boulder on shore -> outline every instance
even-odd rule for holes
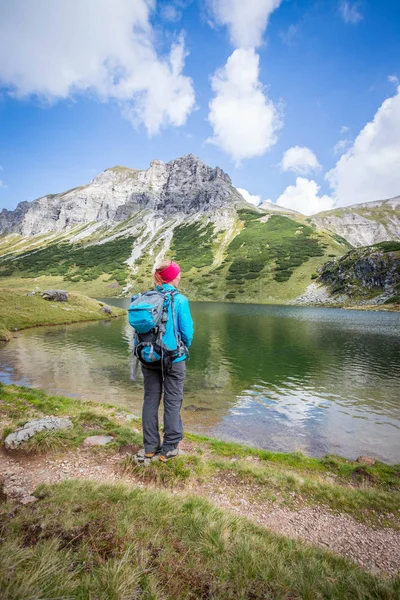
[[[106,313],[104,314],[112,315],[112,311],[111,307],[107,305],[103,305],[101,309],[101,312]]]
[[[40,419],[31,421],[19,428],[14,432],[8,435],[5,440],[5,446],[7,450],[16,449],[24,442],[31,438],[36,433],[46,430],[52,431],[73,428],[72,422],[67,418],[63,418],[51,416],[47,416]]]
[[[68,293],[67,291],[59,290],[47,290],[42,293],[42,298],[46,300],[54,301],[59,302],[67,302],[68,300]]]

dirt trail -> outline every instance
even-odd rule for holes
[[[202,484],[197,483],[169,492],[174,494],[187,495],[193,493],[203,496],[218,506],[231,510],[237,515],[242,515],[275,532],[323,547],[356,562],[365,569],[383,575],[394,575],[400,571],[400,532],[393,529],[380,529],[367,526],[346,515],[338,515],[320,506],[301,508],[297,511],[267,503],[251,500],[256,486],[214,477]],[[143,488],[147,485],[122,469],[120,463],[123,458],[127,456],[127,452],[119,452],[112,455],[97,455],[89,450],[83,448],[54,456],[14,456],[3,451],[0,452],[0,477],[3,481],[5,494],[9,497],[17,499],[25,503],[34,500],[31,495],[40,483],[56,483],[69,479],[81,479],[92,480],[102,483],[123,483],[130,486]]]

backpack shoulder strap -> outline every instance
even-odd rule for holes
[[[175,297],[179,292],[178,290],[175,290],[171,291],[171,307],[173,322],[174,332],[176,340],[177,348],[179,348],[180,342],[180,337],[178,332],[177,321],[175,305],[175,300],[174,302]]]

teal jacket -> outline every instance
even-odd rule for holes
[[[178,335],[182,340],[188,349],[191,345],[194,333],[194,325],[190,310],[188,299],[181,293],[177,293],[174,297],[175,310]],[[177,348],[173,320],[171,303],[168,309],[168,320],[166,326],[166,331],[163,337],[163,342],[171,351]],[[157,286],[157,290],[174,290],[178,289],[169,284],[164,284],[161,286]],[[186,354],[177,358],[172,362],[178,362],[186,359],[187,358]]]

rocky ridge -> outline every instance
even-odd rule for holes
[[[326,229],[333,232],[347,240],[353,247],[359,247],[372,245],[383,241],[400,239],[400,196],[391,199],[360,204],[336,209],[316,214],[312,218],[318,227]]]
[[[21,202],[14,211],[3,210],[0,214],[0,233],[17,233],[23,236],[30,236],[52,232],[61,232],[79,225],[96,222],[111,226],[137,214],[144,209],[166,217],[178,214],[210,213],[218,209],[231,205],[244,203],[243,199],[232,184],[229,176],[218,167],[212,168],[204,164],[196,156],[188,155],[166,163],[154,159],[147,170],[136,170],[118,166],[108,169],[94,178],[89,184],[81,186],[60,194],[50,194],[31,202]]]

